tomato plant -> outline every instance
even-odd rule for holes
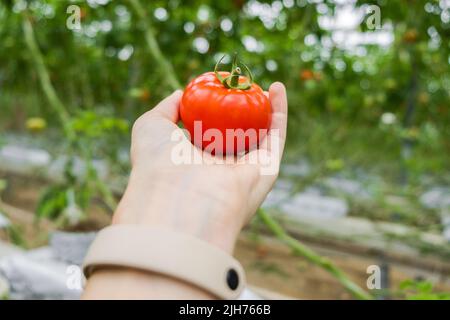
[[[223,58],[218,62],[214,71],[205,73],[192,80],[185,89],[181,102],[180,111],[181,118],[185,127],[190,133],[192,142],[205,150],[211,142],[220,146],[214,149],[211,153],[236,154],[252,149],[257,146],[259,142],[266,134],[271,122],[271,104],[261,87],[254,83],[250,70],[243,64],[238,63],[237,56],[234,56],[231,72],[217,72],[218,66]],[[215,134],[213,139],[209,139],[208,129],[216,129],[222,138],[220,145]],[[195,129],[196,123],[201,126],[201,131]],[[246,72],[247,76],[242,75],[242,69]]]

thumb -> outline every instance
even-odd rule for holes
[[[144,117],[148,116],[155,117],[159,117],[164,118],[174,123],[177,123],[179,119],[179,110],[180,102],[183,92],[182,90],[177,90],[174,92],[159,103],[154,108],[142,116]]]

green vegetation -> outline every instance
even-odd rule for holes
[[[423,281],[405,280],[400,285],[398,296],[401,298],[405,298],[408,300],[450,300],[450,294],[448,293],[435,292],[433,284],[427,281]]]

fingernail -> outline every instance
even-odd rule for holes
[[[272,84],[274,85],[280,86],[284,87],[284,84],[282,82],[278,81],[277,81]]]

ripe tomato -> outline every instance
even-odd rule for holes
[[[253,82],[250,74],[250,80],[246,77],[235,73],[234,83],[232,77],[234,73],[224,72],[207,72],[197,77],[188,84],[181,99],[180,112],[181,120],[191,136],[191,140],[195,145],[204,149],[211,143],[217,142],[214,134],[210,141],[205,133],[210,129],[217,129],[222,134],[222,149],[211,150],[215,154],[235,154],[248,151],[256,146],[266,134],[271,122],[271,105],[263,90]],[[194,126],[195,121],[201,121],[201,138],[197,137],[200,130],[195,133]],[[233,130],[231,134],[229,129]],[[256,134],[247,134],[252,132]]]
[[[404,33],[403,40],[407,43],[415,43],[418,39],[418,33],[416,29],[411,29],[409,30],[408,30]]]
[[[312,80],[316,77],[315,76],[314,72],[308,69],[304,70],[303,69],[300,73],[300,76],[301,80],[307,81],[308,80]]]
[[[143,102],[147,102],[150,98],[150,91],[147,89],[142,89],[139,95],[139,99]]]

